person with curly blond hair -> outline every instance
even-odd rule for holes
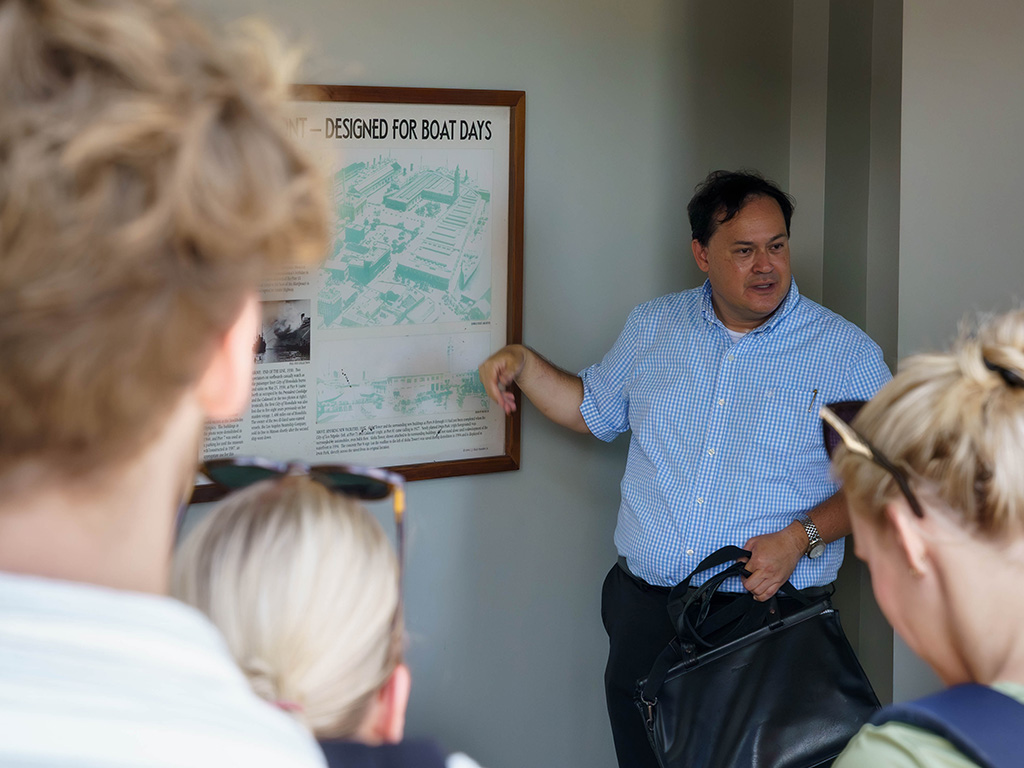
[[[175,514],[192,487],[205,420],[237,417],[247,402],[258,319],[257,287],[267,276],[292,263],[312,263],[324,251],[326,232],[324,185],[310,162],[287,138],[282,110],[294,58],[257,26],[216,37],[170,0],[0,0],[0,419],[0,765],[125,766],[323,765],[315,744],[294,722],[253,695],[208,619],[166,596]]]

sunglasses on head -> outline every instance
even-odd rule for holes
[[[293,475],[305,475],[332,491],[353,498],[366,501],[382,500],[391,497],[396,530],[396,547],[398,554],[400,577],[404,569],[404,517],[405,505],[404,476],[384,469],[344,464],[311,465],[300,461],[279,461],[257,457],[232,457],[203,461],[198,470],[213,483],[226,491],[238,490],[262,481]]]
[[[845,401],[822,406],[819,412],[822,421],[826,452],[830,460],[839,444],[843,444],[847,450],[871,461],[891,475],[916,516],[924,518],[923,509],[912,490],[906,473],[877,449],[862,435],[851,426],[851,422],[864,405],[865,401]]]
[[[210,480],[226,490],[236,490],[264,480],[290,475],[307,475],[331,490],[362,500],[377,500],[384,499],[394,494],[395,513],[400,515],[404,510],[404,479],[401,475],[383,469],[344,464],[311,465],[300,461],[279,461],[257,457],[233,457],[203,461],[198,470]]]

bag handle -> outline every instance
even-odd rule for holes
[[[670,599],[676,598],[685,595],[692,579],[699,574],[712,568],[744,558],[748,559],[752,556],[751,552],[732,545],[726,545],[706,556],[691,572],[685,579],[674,587],[670,594]]]
[[[727,544],[704,558],[684,580],[671,589],[668,600],[668,610],[679,639],[685,644],[696,644],[709,648],[743,635],[769,622],[772,616],[781,619],[778,603],[774,596],[766,602],[740,599],[710,615],[711,599],[725,581],[731,578],[749,576],[745,562],[738,562],[739,558],[750,559],[752,552]],[[810,605],[812,601],[798,590],[788,580],[779,588],[779,592],[798,601],[803,606]],[[729,567],[712,576],[696,588],[690,587],[691,580],[701,572],[732,562]],[[727,636],[714,643],[707,638],[732,623],[735,623]]]

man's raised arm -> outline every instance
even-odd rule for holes
[[[504,347],[487,359],[479,368],[480,378],[490,398],[503,407],[507,415],[516,409],[514,394],[508,390],[514,381],[532,403],[548,418],[558,424],[582,433],[590,432],[580,412],[584,393],[582,380],[577,376],[559,368],[528,347],[516,344]]]

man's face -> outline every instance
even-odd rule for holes
[[[767,320],[787,295],[791,279],[789,241],[784,218],[778,203],[770,197],[757,197],[748,201],[730,221],[719,224],[705,247],[696,240],[692,241],[693,254],[700,269],[708,275],[711,284],[714,308],[719,318],[727,328],[737,331],[747,331],[757,327]]]

